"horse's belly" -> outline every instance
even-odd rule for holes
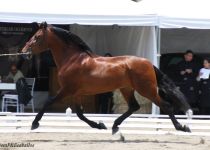
[[[119,77],[119,76],[114,77],[113,75],[113,77],[97,78],[90,78],[85,81],[84,81],[80,83],[80,87],[81,87],[78,92],[85,95],[92,94],[96,94],[105,92],[112,91],[116,89],[130,86],[130,84],[127,79],[123,76]]]

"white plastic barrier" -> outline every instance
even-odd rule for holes
[[[111,134],[111,128],[115,119],[121,115],[119,114],[85,114],[89,119],[98,122],[103,121],[108,128],[108,130],[102,130],[94,129],[90,127],[76,116],[77,115],[72,113],[70,117],[63,113],[46,113],[40,122],[40,127],[35,130],[30,130],[31,124],[36,114],[34,113],[12,113],[6,112],[8,113],[0,113],[0,133],[19,133],[42,132],[59,132],[82,133],[106,133]],[[210,136],[210,116],[196,116],[194,115],[192,120],[187,120],[185,115],[176,116],[180,123],[190,125],[192,133],[188,133],[176,131],[173,125],[167,115],[155,115],[135,114],[125,120],[120,126],[121,133],[126,134],[155,134],[153,135],[162,134],[189,135]]]

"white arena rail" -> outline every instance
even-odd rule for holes
[[[82,133],[106,133],[111,134],[111,128],[115,119],[120,115],[118,114],[85,114],[88,118],[97,122],[101,121],[105,123],[109,130],[102,130],[94,129],[90,127],[85,123],[78,118],[74,113],[68,116],[64,113],[46,113],[40,122],[40,127],[35,130],[30,130],[31,124],[36,114],[34,113],[16,113],[2,112],[0,115],[0,133],[19,133],[42,132],[49,132]],[[210,116],[198,116],[194,115],[192,120],[187,120],[185,115],[178,115],[176,116],[180,122],[180,123],[185,124],[190,126],[192,133],[188,133],[177,131],[175,130],[173,125],[167,115],[161,115],[139,114],[135,114],[128,118],[120,125],[120,129],[121,133],[126,134],[150,134],[154,135],[163,134],[186,135],[210,136]]]

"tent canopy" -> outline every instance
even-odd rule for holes
[[[147,7],[143,7],[142,3],[137,3],[130,0],[69,0],[62,0],[58,1],[44,0],[23,0],[19,1],[13,0],[8,0],[2,2],[0,6],[0,22],[19,22],[23,23],[38,22],[46,21],[52,24],[74,24],[74,23],[86,25],[111,25],[116,24],[121,25],[125,25],[152,26],[156,25],[156,17],[155,12],[151,12]]]
[[[13,0],[8,0],[6,1],[2,1],[0,7],[0,22],[17,22],[22,23],[39,22],[46,21],[53,24],[75,24],[73,23],[88,25],[111,25],[116,24],[120,25],[145,26],[158,26],[162,28],[178,28],[185,27],[189,28],[208,29],[210,28],[210,10],[209,8],[210,4],[210,0],[142,0],[139,2],[134,2],[131,0],[67,0],[54,1],[48,0],[41,1],[43,0],[19,0],[21,1]]]

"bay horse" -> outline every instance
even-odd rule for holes
[[[176,129],[181,131],[190,132],[189,126],[181,125],[174,116],[174,108],[176,107],[185,112],[188,116],[192,116],[192,111],[183,94],[168,77],[157,68],[147,59],[134,56],[101,57],[93,53],[89,47],[76,35],[68,31],[55,27],[44,22],[40,24],[38,30],[26,44],[21,51],[22,53],[30,52],[33,54],[37,54],[50,49],[58,70],[58,79],[60,86],[60,90],[56,96],[47,100],[42,108],[36,116],[32,124],[31,129],[35,129],[39,127],[39,122],[47,108],[56,101],[58,101],[65,97],[70,95],[76,98],[83,95],[92,95],[115,90],[115,89],[119,89],[126,100],[128,105],[128,110],[114,121],[112,128],[112,134],[115,134],[119,129],[119,125],[134,112],[138,110],[140,106],[137,102],[134,95],[135,90],[141,95],[149,99],[154,103],[161,108],[163,112],[167,113],[172,121]],[[102,129],[107,129],[104,123],[100,122],[98,123],[90,120],[84,116],[80,101],[75,100],[74,102],[77,116],[93,128]],[[158,94],[158,88],[160,92]]]

